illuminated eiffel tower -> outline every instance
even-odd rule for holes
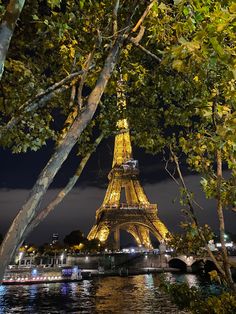
[[[165,240],[168,231],[165,225],[159,220],[157,213],[157,204],[150,204],[138,178],[139,173],[138,166],[138,162],[132,158],[132,149],[128,124],[126,118],[118,121],[118,125],[119,133],[115,137],[114,154],[113,159],[112,168],[108,176],[109,183],[104,200],[101,206],[96,212],[96,223],[92,228],[88,236],[89,240],[98,238],[101,242],[105,243],[112,232],[114,235],[115,249],[120,249],[120,230],[125,230],[133,236],[138,246],[142,246],[146,248],[152,248],[150,237],[150,232],[160,241]],[[121,201],[122,196],[125,196],[126,201]],[[123,99],[123,105],[125,108],[125,100]]]

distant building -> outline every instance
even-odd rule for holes
[[[57,233],[53,233],[52,238],[51,244],[53,245],[57,243],[59,239],[59,234]]]

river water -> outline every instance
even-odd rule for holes
[[[37,314],[48,313],[46,314],[57,313],[128,313],[141,313],[145,314],[152,313],[180,313],[160,291],[159,287],[160,279],[160,274],[147,274],[143,275],[124,277],[106,277],[94,278],[75,283],[58,283],[11,286],[0,286],[0,314],[22,313],[26,314],[30,313]],[[170,281],[187,281],[190,285],[194,285],[204,287],[207,283],[196,275],[188,274],[175,274],[167,273],[166,275]],[[214,287],[208,285],[208,289]]]

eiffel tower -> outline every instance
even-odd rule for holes
[[[115,249],[120,249],[120,230],[125,230],[133,236],[138,246],[141,246],[149,249],[152,248],[150,237],[151,232],[159,242],[165,240],[168,230],[158,217],[156,204],[150,204],[138,178],[139,172],[138,165],[138,161],[133,159],[132,154],[132,149],[127,119],[120,119],[117,124],[119,132],[115,137],[114,154],[113,159],[112,168],[108,176],[109,183],[104,200],[101,206],[96,212],[96,222],[88,235],[88,239],[98,239],[105,244],[110,234],[114,234]],[[122,196],[125,196],[125,202],[122,202]],[[123,101],[123,107],[126,106],[124,98]]]

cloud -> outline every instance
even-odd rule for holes
[[[95,220],[95,211],[102,204],[106,189],[98,188],[92,186],[82,187],[74,188],[71,192],[55,210],[37,228],[29,237],[28,241],[37,243],[50,242],[52,233],[58,232],[61,240],[63,240],[64,236],[73,230],[78,229],[82,230],[87,235]],[[149,183],[144,185],[144,189],[151,203],[158,203],[158,214],[160,218],[167,226],[170,231],[174,231],[179,230],[179,222],[184,219],[178,199],[178,186],[171,180],[166,180],[152,184]],[[29,190],[23,189],[0,189],[0,232],[5,233],[10,225],[15,216],[29,194]],[[203,194],[200,189],[199,181],[199,177],[195,175],[186,176],[186,182],[189,187],[196,195],[197,201],[206,209],[197,211],[200,222],[210,224],[216,231],[218,224],[216,213],[216,207],[214,201],[205,199]],[[225,212],[226,224],[226,230],[234,233],[235,227],[235,221],[236,215],[228,211]],[[47,193],[45,200],[41,206],[44,206],[58,193],[59,189],[50,189]]]

